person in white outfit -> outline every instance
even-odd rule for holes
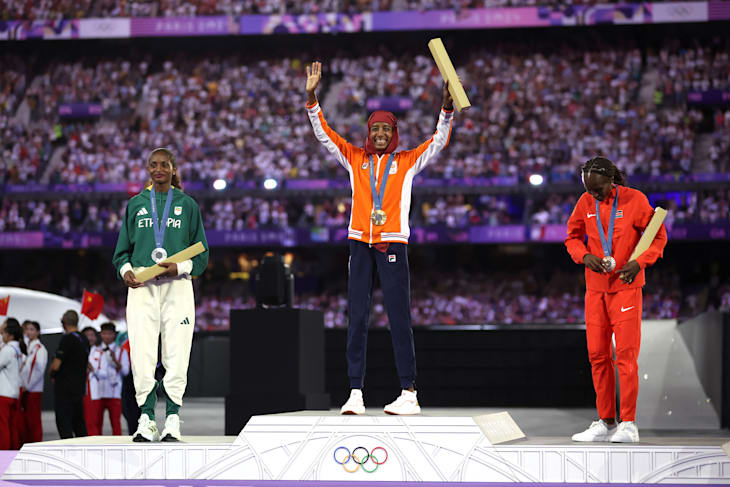
[[[17,450],[20,446],[19,434],[22,420],[20,416],[18,406],[21,388],[21,381],[20,370],[25,359],[26,347],[24,342],[22,329],[19,322],[14,318],[7,318],[2,327],[2,341],[4,345],[0,352],[0,450]]]
[[[129,356],[126,350],[114,343],[116,336],[116,329],[114,323],[109,322],[101,325],[101,334],[102,344],[99,348],[100,352],[100,359],[96,374],[96,392],[99,398],[99,406],[97,422],[98,431],[103,431],[103,421],[104,411],[109,411],[109,417],[112,428],[113,435],[121,436],[121,414],[122,410],[121,395],[123,377],[129,374],[130,366]]]
[[[43,433],[41,415],[41,398],[44,386],[44,379],[46,368],[48,364],[48,353],[46,348],[40,341],[41,330],[38,321],[28,321],[25,328],[25,336],[28,340],[27,357],[21,369],[21,376],[23,391],[21,398],[26,437],[26,442],[40,442],[43,438]]]

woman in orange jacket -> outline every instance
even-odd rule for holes
[[[591,364],[599,419],[583,432],[573,435],[573,441],[639,442],[639,434],[635,421],[636,403],[638,392],[638,368],[637,361],[639,352],[642,308],[642,288],[645,282],[644,270],[662,256],[667,240],[666,229],[662,226],[649,248],[634,260],[628,260],[654,212],[645,195],[639,191],[626,186],[625,175],[609,160],[603,157],[593,157],[582,166],[582,177],[586,192],[580,197],[568,221],[565,245],[574,262],[584,264],[586,285],[585,314],[588,351]],[[615,381],[612,336],[615,337],[616,364],[619,372],[621,423],[616,427]]]
[[[364,384],[366,344],[374,274],[377,271],[382,286],[385,305],[389,320],[395,357],[402,390],[401,395],[383,410],[390,414],[418,414],[420,410],[415,389],[416,369],[415,352],[411,327],[410,298],[410,279],[406,248],[410,232],[409,219],[411,192],[414,177],[436,158],[439,152],[448,144],[452,126],[453,104],[446,85],[443,90],[443,102],[435,133],[415,149],[396,152],[398,141],[398,129],[396,117],[390,112],[376,111],[369,118],[364,147],[358,147],[348,142],[328,126],[318,102],[315,91],[321,79],[322,65],[316,61],[307,70],[306,92],[308,97],[307,112],[316,137],[348,172],[352,189],[352,202],[348,236],[350,253],[348,287],[348,321],[347,357],[351,391],[349,399],[341,409],[341,414],[364,414],[365,408],[361,390]]]

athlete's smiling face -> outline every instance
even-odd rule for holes
[[[388,146],[393,136],[393,129],[391,125],[385,122],[376,122],[371,125],[369,136],[372,143],[376,150],[385,150]]]
[[[169,156],[165,152],[161,151],[155,153],[150,157],[147,168],[149,174],[151,179],[155,184],[162,185],[168,184],[172,181],[172,177],[175,172],[175,169],[170,160]]]

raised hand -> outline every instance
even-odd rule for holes
[[[322,72],[322,66],[321,62],[314,61],[311,65],[306,67],[306,72],[307,76],[305,90],[308,96],[310,105],[316,101],[316,96],[315,91],[319,84],[321,80]]]
[[[442,105],[444,109],[449,110],[453,110],[453,101],[451,95],[449,91],[449,85],[448,80],[444,82],[443,91],[443,100]]]

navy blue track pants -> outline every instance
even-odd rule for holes
[[[410,298],[410,278],[406,244],[398,243],[389,243],[387,251],[382,252],[366,243],[354,240],[349,240],[350,255],[348,285],[348,317],[347,352],[348,372],[351,388],[361,389],[364,384],[368,327],[375,271],[377,270],[384,297],[384,302],[389,322],[397,370],[402,388],[407,389],[415,384],[416,374],[415,350],[411,325]]]

